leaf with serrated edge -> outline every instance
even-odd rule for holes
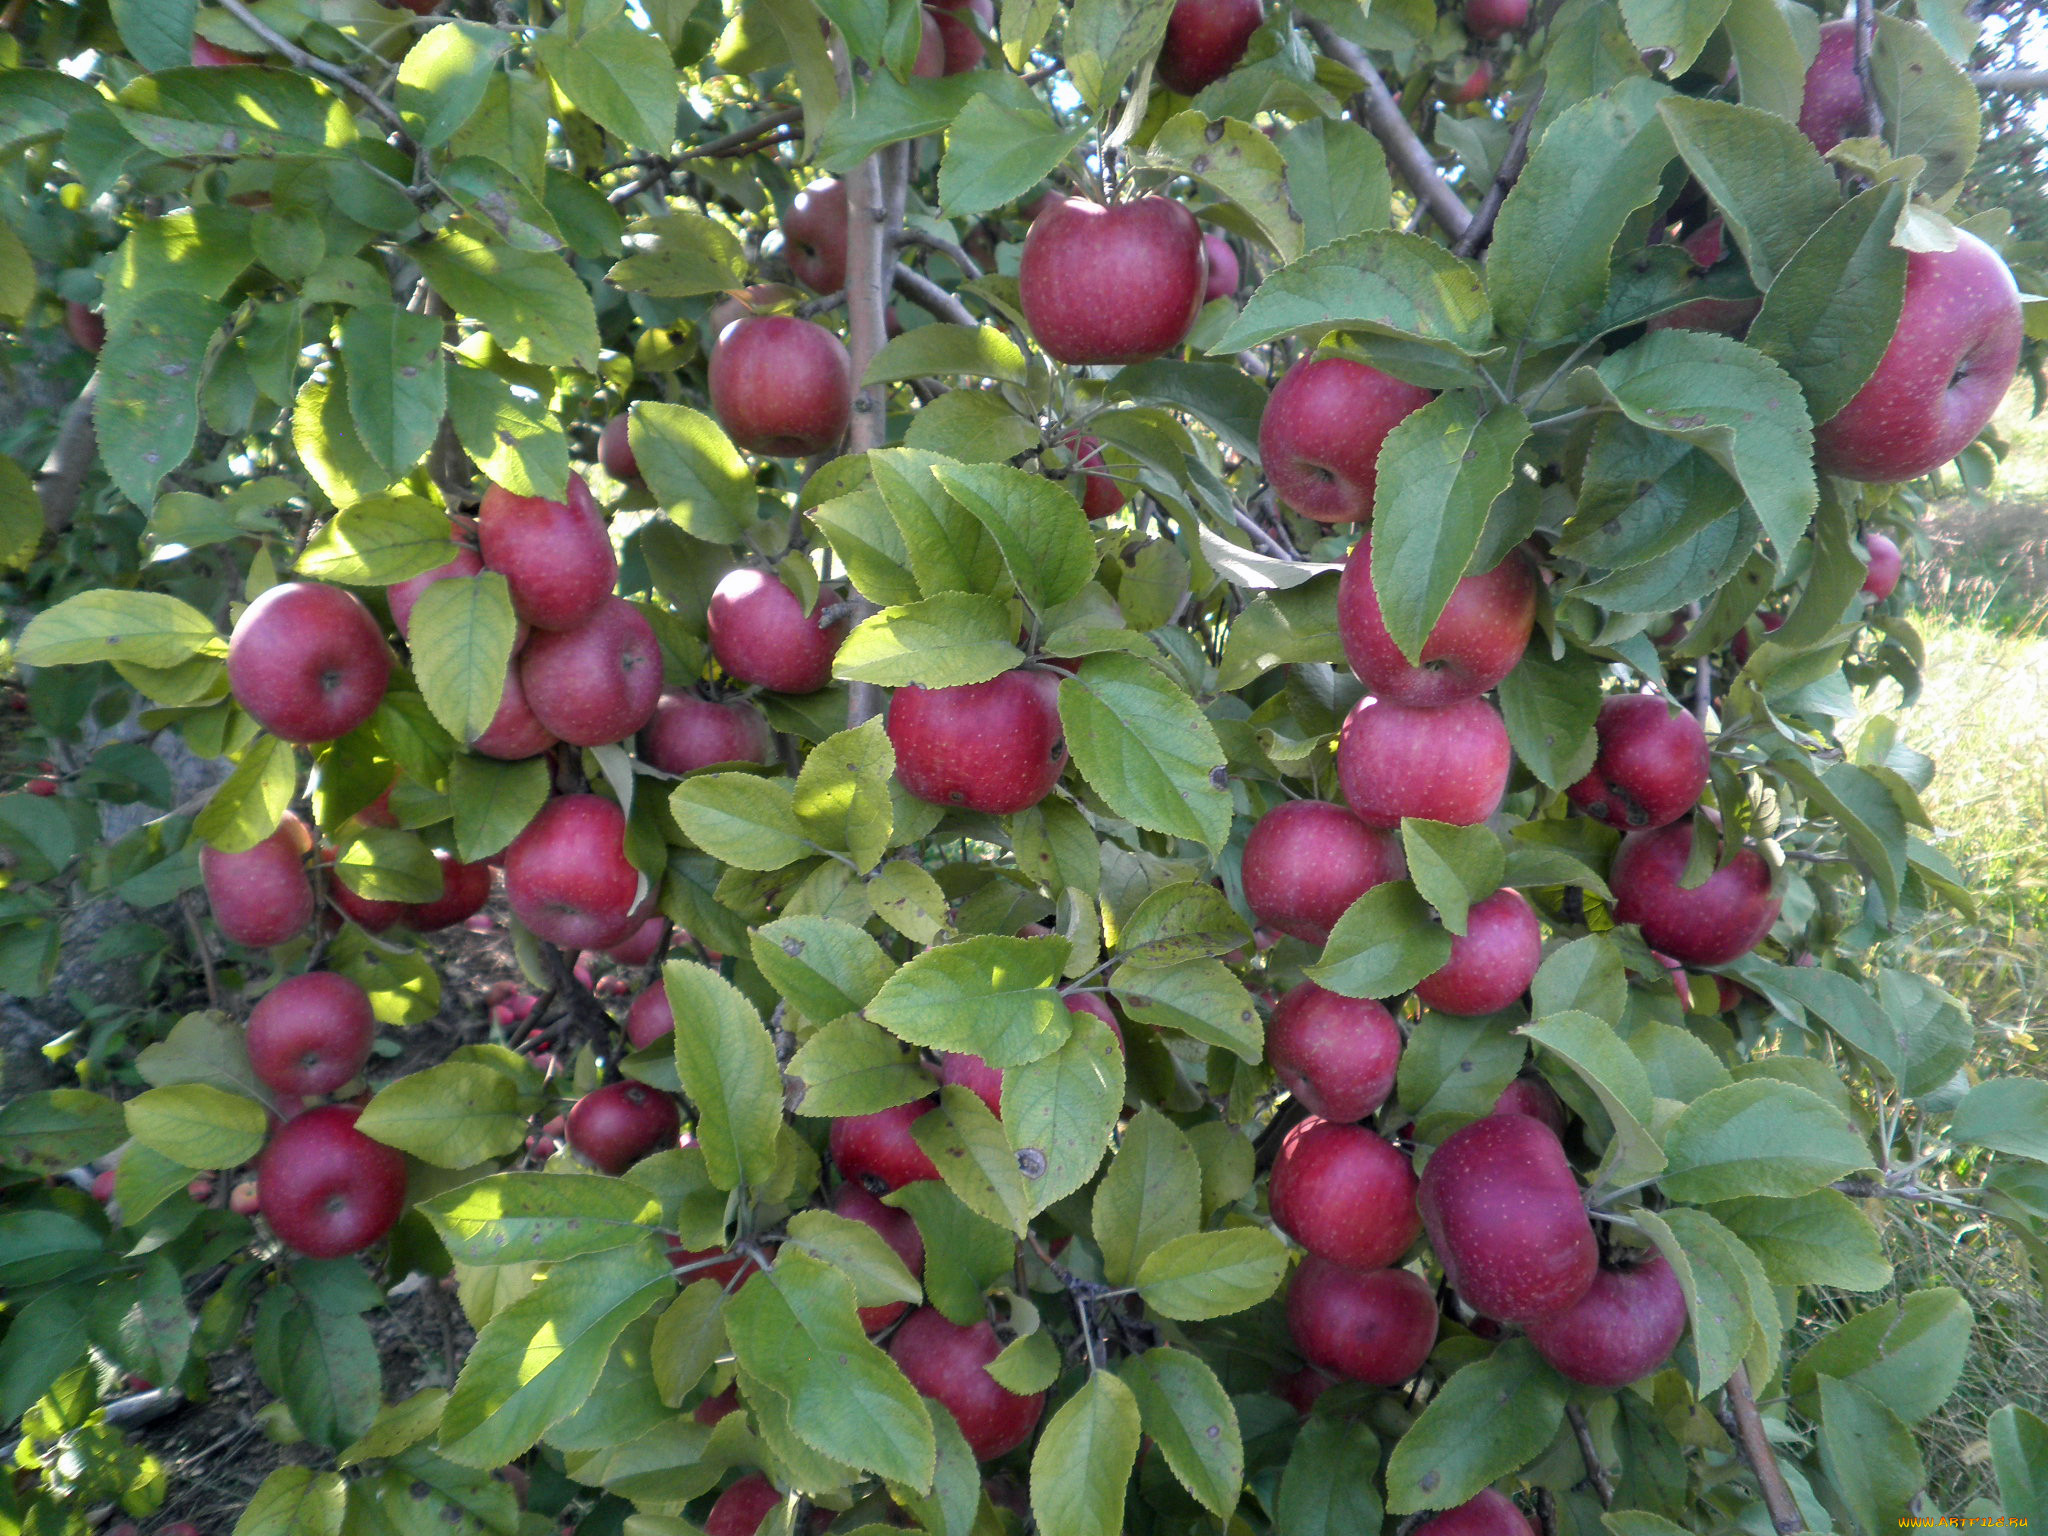
[[[1565,1405],[1564,1385],[1525,1339],[1511,1339],[1487,1357],[1461,1367],[1446,1381],[1395,1447],[1387,1469],[1387,1509],[1395,1515],[1460,1505],[1501,1477],[1528,1464],[1547,1446],[1562,1424]]]
[[[1141,1440],[1140,1410],[1130,1387],[1109,1371],[1097,1371],[1054,1414],[1042,1433],[1032,1458],[1030,1490],[1033,1517],[1044,1536],[1116,1536],[1122,1529],[1126,1488]]]

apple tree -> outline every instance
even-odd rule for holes
[[[1957,204],[1981,134],[1967,10],[1934,0],[1827,15],[1793,0],[1486,0],[1264,8],[1253,0],[403,0],[14,0],[0,11],[0,312],[76,399],[10,430],[0,506],[35,782],[0,797],[0,977],[28,1008],[50,991],[77,907],[186,901],[208,1001],[127,1060],[51,1046],[75,1080],[0,1107],[0,1414],[21,1424],[0,1527],[51,1536],[162,1502],[163,1468],[118,1426],[122,1378],[203,1392],[212,1360],[241,1349],[306,1450],[261,1484],[240,1533],[925,1531],[940,1536],[1427,1531],[1433,1536],[1887,1529],[1944,1507],[1915,1431],[1954,1391],[1973,1325],[1958,1291],[1895,1284],[1888,1233],[1983,1222],[2029,1257],[2048,1239],[2048,1085],[1980,1073],[1969,1012],[1886,947],[1932,907],[1970,899],[1921,801],[1935,767],[1866,693],[1918,684],[1907,555],[1934,484],[1985,485],[2041,284],[1998,210]],[[369,1316],[421,1279],[454,1292],[475,1341],[443,1386],[384,1379]],[[2048,1518],[2048,1422],[2016,1403],[1979,1426],[2001,1512]],[[512,920],[505,993],[445,985],[440,941],[499,895]],[[208,790],[178,801],[147,743],[220,763]],[[380,1051],[439,1017],[460,1043],[400,1074]],[[163,814],[111,832],[106,808],[142,798]]]

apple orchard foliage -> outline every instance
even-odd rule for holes
[[[1885,1227],[1978,1206],[2032,1254],[2048,1235],[2048,1086],[1970,1077],[1967,1013],[1876,946],[1962,891],[1919,800],[1933,769],[1883,716],[1844,736],[1860,688],[1916,680],[1917,639],[1877,565],[1911,539],[1922,490],[1817,469],[1814,428],[1852,407],[1918,472],[1990,477],[1985,403],[1929,458],[1898,400],[1857,399],[1898,330],[1928,349],[1963,324],[1955,295],[1916,319],[1907,269],[1999,243],[1999,215],[1951,206],[1979,133],[1959,7],[1877,16],[1870,73],[1884,128],[1821,155],[1796,125],[1820,16],[1768,0],[1483,5],[1464,24],[1420,1],[1273,12],[1145,0],[1006,0],[997,19],[877,0],[460,4],[30,0],[0,46],[0,314],[96,339],[98,455],[73,532],[48,545],[27,471],[0,458],[0,555],[51,562],[50,601],[15,642],[40,721],[108,700],[234,768],[214,794],[99,849],[99,803],[153,792],[131,748],[48,794],[0,795],[0,985],[31,999],[50,984],[64,904],[107,891],[147,908],[206,883],[222,999],[141,1052],[134,1096],[60,1088],[0,1108],[0,1414],[23,1423],[0,1529],[69,1533],[103,1500],[154,1509],[164,1474],[98,1412],[122,1374],[202,1388],[209,1356],[243,1345],[308,1447],[255,1495],[241,1532],[712,1531],[1359,1532],[1459,1506],[1451,1531],[1884,1530],[1926,1502],[1915,1430],[1956,1384],[1972,1319],[1952,1289],[1890,1296]],[[442,989],[429,930],[473,911],[499,858],[535,1015],[366,1092],[367,1037],[482,1008]],[[412,1273],[451,1278],[476,1340],[447,1388],[382,1383],[369,1318]],[[1450,175],[1427,219],[1353,100],[1369,57]],[[2017,1404],[1982,1426],[2005,1514],[2048,1517],[2048,1424]],[[654,919],[677,929],[624,1033],[571,967]],[[1052,203],[1020,286],[1023,211],[1048,178],[1122,199],[1114,217]],[[1655,784],[1618,795],[1607,743],[1678,731]],[[1953,392],[1995,397],[2018,343],[2018,299],[1992,285],[2006,327]],[[870,180],[906,231],[877,274],[848,228]],[[724,298],[791,266],[841,304],[770,287],[712,360]],[[111,1209],[50,1178],[122,1149]],[[1469,255],[1456,234],[1524,144],[1528,160]],[[261,1212],[186,1192],[256,1164]],[[877,350],[876,287],[898,260],[897,337]],[[1462,626],[1485,656],[1412,665]],[[1809,1289],[1863,1296],[1819,1330]]]

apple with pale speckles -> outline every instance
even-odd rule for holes
[[[1311,1118],[1292,1128],[1284,1138],[1270,1177],[1269,1200],[1274,1222],[1312,1253],[1354,1269],[1373,1269],[1390,1264],[1409,1248],[1421,1229],[1416,1200],[1417,1179],[1408,1157],[1383,1138],[1365,1127]]]
[[[1377,1111],[1393,1090],[1402,1044],[1401,1032],[1387,1008],[1379,1001],[1346,997],[1304,980],[1281,997],[1267,1030],[1267,1056],[1281,1082],[1315,1117],[1340,1122],[1356,1122]]]
[[[1451,935],[1451,956],[1445,964],[1415,986],[1416,996],[1428,1007],[1442,1013],[1463,1016],[1484,1016],[1509,1007],[1526,992],[1542,960],[1541,929],[1534,908],[1519,891],[1504,887],[1468,909],[1466,933]]]
[[[1521,1113],[1483,1117],[1453,1134],[1438,1147],[1424,1168],[1417,1201],[1434,1250],[1457,1294],[1480,1315],[1502,1322],[1521,1323],[1569,1308],[1588,1292],[1598,1267],[1598,1247],[1578,1182],[1556,1136],[1542,1122]]]
[[[1241,866],[1245,901],[1260,924],[1312,944],[1325,944],[1332,927],[1354,900],[1373,887],[1406,874],[1406,863],[1398,834],[1369,827],[1346,807],[1325,801],[1305,800],[1285,802],[1262,816],[1246,840]]]
[[[1484,698],[1470,698],[1439,708],[1416,708],[1367,697],[1355,707],[1343,725],[1337,756],[1339,781],[1351,810],[1369,827],[1393,829],[1406,817],[1457,825],[1482,823],[1500,807],[1512,761],[1510,742],[1500,714]]]

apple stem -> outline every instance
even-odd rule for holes
[[[1545,85],[1539,83],[1516,124],[1496,175],[1469,226],[1453,245],[1454,254],[1466,258],[1475,257],[1489,238],[1504,201],[1526,164],[1531,136],[1544,95]]]
[[[1716,1415],[1756,1478],[1774,1529],[1784,1536],[1803,1530],[1806,1525],[1777,1461],[1759,1413],[1745,1364],[1737,1364],[1725,1387]]]
[[[1589,1423],[1582,1408],[1576,1404],[1567,1404],[1566,1414],[1579,1447],[1587,1472],[1587,1479],[1604,1509],[1612,1509],[1614,1500],[1614,1491],[1611,1479],[1595,1444]]]
[[[1351,115],[1369,129],[1385,148],[1389,161],[1409,185],[1423,207],[1454,241],[1464,237],[1474,217],[1445,177],[1432,154],[1408,122],[1384,80],[1363,51],[1310,16],[1299,18],[1323,52],[1359,76],[1364,88],[1351,105]]]

